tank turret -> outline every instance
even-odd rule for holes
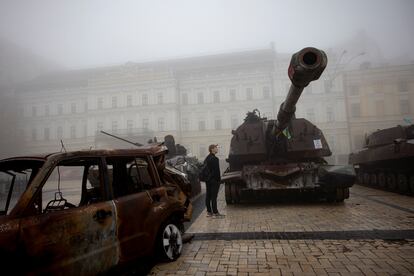
[[[352,167],[337,167],[327,165],[323,157],[332,155],[322,131],[311,122],[303,118],[295,118],[296,105],[304,89],[310,82],[319,79],[327,64],[327,58],[324,52],[315,48],[307,47],[293,55],[288,70],[288,75],[292,83],[284,102],[280,106],[276,120],[269,120],[261,116],[258,110],[249,111],[244,121],[237,129],[232,131],[233,136],[231,140],[229,155],[228,159],[229,167],[223,176],[226,187],[226,202],[231,203],[237,203],[247,195],[269,195],[273,192],[280,193],[289,191],[302,192],[315,191],[332,201],[341,201],[349,197],[349,187],[353,184],[354,176]]]

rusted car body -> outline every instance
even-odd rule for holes
[[[7,265],[15,271],[32,274],[54,274],[87,275],[100,273],[143,256],[153,255],[157,250],[168,259],[172,260],[178,257],[182,249],[181,230],[182,222],[187,221],[191,218],[192,207],[188,197],[190,188],[188,181],[177,171],[165,166],[166,147],[160,144],[152,144],[138,149],[120,150],[96,150],[58,153],[40,156],[8,158],[0,161],[1,206],[0,227],[0,258],[3,272]]]

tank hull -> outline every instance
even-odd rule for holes
[[[231,171],[224,173],[222,179],[225,184],[225,188],[226,202],[229,204],[247,201],[286,200],[302,198],[315,198],[325,200],[332,202],[341,202],[345,199],[349,198],[349,188],[355,183],[355,174],[351,166],[337,166],[323,165],[312,163],[290,163],[279,165],[251,165],[243,166],[243,169],[239,171]]]
[[[358,183],[367,186],[403,194],[414,196],[414,140],[408,140],[394,143],[373,148],[366,148],[356,153],[351,154],[349,160],[350,164],[353,164],[357,173]]]

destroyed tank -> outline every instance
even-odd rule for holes
[[[303,118],[295,118],[296,104],[303,90],[310,82],[319,78],[327,64],[327,58],[324,52],[315,48],[308,47],[303,49],[292,56],[288,71],[288,75],[292,83],[285,100],[281,105],[277,115],[277,120],[271,120],[261,117],[257,110],[248,113],[244,121],[237,129],[233,130],[228,159],[229,166],[223,175],[222,179],[225,184],[225,199],[228,204],[240,202],[246,200],[270,200],[291,195],[315,195],[331,202],[340,202],[349,197],[349,189],[355,181],[355,173],[352,166],[332,166],[327,164],[323,157],[330,156],[331,152],[322,131],[309,121]]]
[[[191,157],[187,155],[187,149],[183,146],[179,144],[176,144],[173,135],[166,135],[164,138],[164,145],[168,148],[168,152],[166,156],[166,160],[167,164],[177,169],[186,174],[187,178],[190,182],[192,191],[191,192],[191,197],[198,195],[201,191],[201,186],[199,178],[199,169],[201,165],[196,157]]]
[[[350,154],[349,159],[349,163],[353,165],[357,173],[358,183],[372,187],[383,189],[404,194],[414,195],[414,124],[406,126],[398,126],[376,131],[366,137],[363,148],[356,152]]]

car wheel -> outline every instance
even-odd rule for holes
[[[380,174],[379,172],[377,177],[378,181],[378,184],[381,188],[385,188],[386,186],[386,177],[384,172],[380,172]]]
[[[163,260],[169,261],[173,261],[177,259],[181,255],[183,243],[180,229],[178,223],[169,221],[170,222],[164,223],[158,236],[158,256]]]

